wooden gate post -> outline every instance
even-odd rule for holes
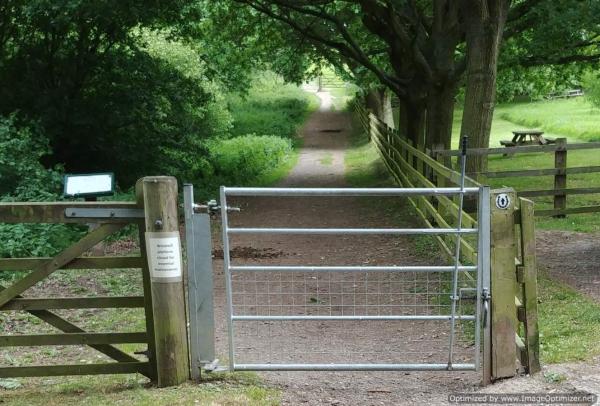
[[[511,377],[516,374],[516,352],[515,335],[517,324],[515,297],[516,293],[516,267],[515,263],[516,251],[516,242],[514,214],[516,201],[516,192],[512,189],[493,190],[491,194],[491,295],[491,312],[492,358],[491,362],[493,379]]]
[[[177,201],[177,181],[173,176],[142,177],[136,184],[136,193],[138,204],[143,205],[145,212],[145,242],[151,285],[151,289],[157,383],[159,387],[164,387],[178,385],[188,380],[189,376],[185,302],[182,275],[182,263]]]

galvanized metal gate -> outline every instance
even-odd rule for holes
[[[489,283],[490,213],[488,188],[239,188],[221,187],[219,208],[222,223],[223,267],[227,314],[228,370],[343,371],[452,371],[479,370],[481,363],[481,336],[489,337]],[[228,217],[229,207],[227,202],[230,197],[274,197],[333,198],[349,196],[382,197],[451,196],[477,195],[478,228],[464,228],[459,217],[456,228],[306,228],[232,227]],[[338,265],[294,265],[280,261],[276,264],[239,264],[232,261],[230,241],[232,237],[249,234],[258,236],[273,235],[401,235],[456,236],[455,260],[449,265]],[[190,309],[192,364],[209,363],[214,357],[214,346],[206,345],[215,323],[206,313],[197,318],[198,311],[203,311],[196,294],[190,291]],[[191,274],[201,274],[202,281],[194,282],[206,296],[206,286],[213,286],[206,273],[197,266],[198,255],[206,254],[206,231],[203,248],[193,247],[199,240],[188,231],[188,252]],[[462,264],[460,260],[460,237],[477,239],[478,264]],[[326,342],[331,331],[338,337],[331,344],[344,350],[331,359],[319,358],[322,351],[320,341]],[[384,355],[396,351],[401,354],[403,339],[415,343],[407,353],[397,357],[406,361],[399,362]],[[186,194],[186,221],[193,221],[193,204],[189,190]],[[413,332],[409,338],[407,328],[395,328],[403,323],[409,323]],[[279,359],[267,359],[266,352],[277,352]],[[358,336],[365,338],[362,349],[355,345]],[[444,331],[440,334],[427,332],[431,323],[438,325],[432,331]],[[341,323],[341,329],[331,330],[330,323]],[[203,347],[204,354],[194,354],[194,348]],[[395,325],[388,330],[386,341],[381,338],[389,325]],[[255,335],[246,346],[243,337]],[[299,356],[303,351],[313,353],[311,357]],[[312,334],[314,338],[310,342],[302,338]],[[356,332],[366,325],[363,336]],[[207,226],[192,222],[194,228]],[[352,340],[344,340],[345,335],[352,336]],[[245,361],[247,355],[252,362]]]

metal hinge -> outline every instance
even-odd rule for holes
[[[143,209],[129,208],[65,208],[65,217],[70,218],[124,218],[128,219],[133,218],[145,218],[145,214]]]

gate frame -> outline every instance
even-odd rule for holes
[[[229,370],[234,371],[242,370],[265,371],[269,370],[290,371],[310,370],[315,371],[421,371],[480,370],[480,323],[484,310],[490,308],[482,303],[482,298],[489,299],[489,295],[483,294],[484,288],[490,289],[489,260],[490,238],[490,194],[489,187],[451,188],[228,188],[222,186],[220,190],[220,202],[227,310]],[[428,316],[320,316],[235,316],[233,312],[231,271],[255,271],[259,269],[268,270],[288,270],[309,271],[317,269],[336,271],[418,271],[424,268],[448,271],[450,267],[455,271],[477,270],[477,304],[474,316],[470,316],[475,320],[475,347],[474,362],[470,364],[454,364],[450,354],[448,363],[430,364],[304,364],[236,364],[233,337],[233,321],[238,320],[321,320],[354,319],[359,320],[372,319],[376,320],[395,319],[421,319]],[[454,228],[366,229],[304,228],[229,228],[227,196],[411,196],[460,195],[463,194],[477,194],[479,206],[479,224],[477,229],[461,227]],[[479,233],[479,249],[485,255],[478,255],[478,264],[473,266],[398,266],[376,267],[328,266],[323,267],[313,266],[308,267],[296,266],[231,266],[229,246],[229,235],[242,233],[313,234],[389,234],[432,235],[449,234],[459,236],[463,234]],[[453,315],[447,316],[430,316],[429,319],[447,319],[451,321],[466,317]],[[490,323],[484,322],[484,345],[489,345],[488,340]],[[484,369],[488,367],[489,358],[484,356]],[[490,315],[488,310],[485,314],[486,321]],[[453,298],[458,298],[458,292],[454,292]]]

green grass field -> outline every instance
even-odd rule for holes
[[[496,108],[490,140],[490,147],[500,147],[500,140],[510,139],[513,131],[518,129],[539,128],[545,131],[545,135],[552,138],[564,137],[571,143],[585,142],[594,139],[590,135],[591,128],[596,127],[600,137],[600,110],[593,110],[583,98],[575,99],[501,105]],[[494,155],[489,157],[489,171],[500,171],[554,168],[554,153],[537,153],[535,154],[519,154],[509,157]],[[570,215],[562,219],[543,217],[537,219],[538,228],[590,232],[600,231],[600,214],[584,214]],[[513,187],[517,190],[551,189],[553,185],[553,176],[521,177],[488,179],[488,183],[493,187]],[[600,166],[600,154],[598,149],[572,151],[568,152],[567,167],[588,166]],[[600,172],[591,174],[568,175],[567,188],[588,187],[600,187]],[[571,195],[567,197],[567,207],[575,207],[600,205],[600,193],[589,195]],[[462,114],[462,110],[456,109],[453,130],[453,148],[457,148]],[[552,197],[535,197],[536,209],[553,209]]]

